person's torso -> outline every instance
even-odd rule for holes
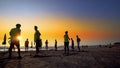
[[[64,35],[64,42],[69,42],[69,39],[68,35]]]
[[[11,28],[10,35],[11,36],[10,39],[16,41],[14,40],[18,41],[18,38],[17,38],[20,34],[21,30],[18,28],[13,28],[12,30]]]
[[[77,42],[80,42],[80,38],[77,38]]]
[[[36,40],[40,40],[40,33],[37,29],[37,31],[35,31],[34,37]]]
[[[25,45],[28,46],[29,42],[27,41],[25,41]]]

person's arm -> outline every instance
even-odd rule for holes
[[[12,35],[13,29],[11,29],[9,33],[10,35],[11,37]]]
[[[36,38],[34,33],[34,46],[36,42]]]
[[[81,38],[79,38],[80,40],[81,42]]]
[[[68,38],[70,41],[69,35]]]

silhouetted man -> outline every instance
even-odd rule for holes
[[[18,50],[18,58],[21,58],[20,51],[20,45],[18,37],[21,35],[21,28],[20,30],[21,25],[20,24],[16,24],[16,28],[12,28],[10,32],[10,42],[11,40],[9,51],[9,58],[11,58],[12,49],[12,47],[13,49],[15,44]]]
[[[41,41],[40,37],[41,33],[39,31],[37,26],[34,26],[35,33],[34,36],[34,41],[36,45],[36,55],[34,56],[37,56],[39,52],[39,47],[41,47]]]
[[[29,43],[28,39],[26,39],[25,44],[25,51],[28,51],[29,45],[28,47]]]
[[[74,41],[71,37],[71,47],[73,51],[74,49]]]
[[[69,41],[70,39],[68,35],[68,31],[65,31],[64,40],[64,48],[65,54],[69,54]]]
[[[55,51],[57,51],[57,40],[55,38]]]
[[[81,39],[77,36],[79,35],[76,36],[77,40],[77,43],[78,51],[80,51],[80,43]]]

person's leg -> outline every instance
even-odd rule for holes
[[[64,51],[66,54],[66,42],[64,42]]]
[[[18,57],[21,58],[20,51],[20,46],[19,42],[16,42],[16,46],[18,50]]]
[[[12,53],[12,49],[14,46],[14,42],[11,42],[9,49],[9,58],[11,58]]]
[[[56,52],[57,50],[57,45],[56,47]]]
[[[69,55],[69,42],[67,42],[67,52]]]
[[[37,44],[36,47],[36,56],[38,54],[39,50]]]
[[[74,43],[73,45],[73,52],[74,50]]]
[[[28,46],[27,48],[27,53],[28,51]]]
[[[78,50],[80,51],[79,41],[78,44]]]
[[[26,51],[26,45],[25,47],[25,53]]]
[[[39,51],[39,42],[36,42],[36,55],[38,55]]]

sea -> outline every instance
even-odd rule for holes
[[[84,45],[79,46],[82,48],[98,48],[100,46],[98,45],[88,45],[90,46]],[[10,46],[2,46],[4,45],[0,46],[0,51],[8,51],[9,47]],[[44,47],[41,48],[41,50],[54,50],[56,49],[52,46],[49,46],[51,47],[47,47],[49,48],[47,49]],[[34,47],[30,47],[29,46],[28,51],[35,51],[37,49]],[[64,50],[64,46],[62,45],[60,46],[58,46],[57,49],[60,50]],[[25,51],[25,47],[20,47],[21,52],[22,51]],[[17,48],[15,46],[15,51],[17,51]],[[75,46],[75,50],[77,48],[76,44]],[[71,49],[71,46],[68,47]],[[13,50],[14,50],[14,49],[13,48]]]

